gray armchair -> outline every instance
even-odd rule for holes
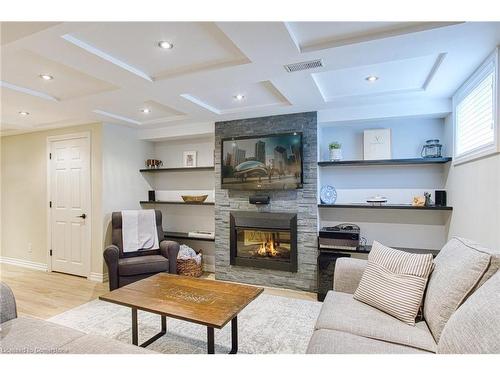
[[[104,257],[108,270],[109,286],[110,290],[116,289],[128,284],[161,272],[176,273],[176,262],[179,246],[178,242],[164,240],[164,234],[162,226],[162,216],[161,211],[155,209],[156,221],[160,250],[145,250],[139,249],[135,252],[123,253],[122,223],[122,217],[121,212],[112,212],[112,245],[105,248]]]

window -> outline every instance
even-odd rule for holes
[[[495,51],[467,81],[462,86],[453,97],[454,113],[454,158],[456,163],[472,160],[498,151],[497,130],[497,86],[496,81],[497,77],[498,51]]]

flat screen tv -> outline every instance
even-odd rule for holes
[[[302,132],[289,133],[255,136],[238,137],[223,139],[221,154],[222,159],[221,174],[221,187],[225,189],[246,190],[285,190],[303,188],[303,168],[302,157],[303,153]]]

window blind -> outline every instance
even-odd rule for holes
[[[494,72],[491,72],[470,91],[461,101],[456,108],[456,156],[460,156],[488,146],[494,144],[495,131],[494,128]]]

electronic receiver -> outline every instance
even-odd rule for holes
[[[320,249],[330,249],[353,250],[357,250],[360,244],[360,227],[354,224],[344,223],[331,227],[323,227],[319,232],[318,244]]]

